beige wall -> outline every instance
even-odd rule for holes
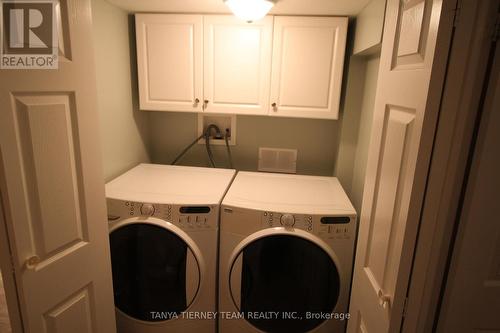
[[[349,111],[341,113],[339,121],[339,147],[335,165],[334,174],[340,181],[347,193],[350,194],[350,189],[353,174],[352,171],[355,158],[357,145],[358,127],[361,113],[365,76],[365,70],[366,64],[363,58],[351,56],[349,60],[348,75],[344,100],[344,109]]]
[[[344,115],[342,119],[341,134],[339,145],[340,146],[335,170],[335,174],[345,189],[358,213],[361,211],[362,198],[365,178],[366,165],[371,132],[378,72],[380,57],[377,55],[370,58],[360,57],[352,57],[350,68],[356,72],[356,74],[348,77],[356,78],[355,82],[351,82],[351,88],[347,89],[346,106],[350,106],[351,112]]]
[[[93,28],[97,78],[98,104],[100,119],[100,131],[102,146],[103,167],[105,180],[108,181],[135,165],[141,162],[149,161],[148,153],[149,137],[147,132],[148,128],[148,115],[138,111],[138,101],[136,84],[135,55],[130,46],[130,38],[133,26],[127,13],[103,0],[92,0]]]
[[[380,50],[383,32],[385,14],[386,0],[371,0],[356,17],[356,24],[354,38],[353,54],[372,54]]]
[[[236,146],[231,146],[234,163],[234,167],[240,170],[257,171],[258,147],[268,147],[298,149],[297,173],[302,174],[325,175],[331,176],[337,151],[338,129],[338,121],[305,119],[283,118],[256,116],[237,116]],[[151,143],[152,160],[156,163],[169,163],[197,136],[197,115],[192,113],[156,112],[148,112],[150,117]],[[208,160],[204,145],[197,145],[180,161],[180,165],[208,166]],[[225,146],[213,146],[214,154],[219,166],[226,166]]]

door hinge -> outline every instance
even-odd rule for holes
[[[453,27],[457,27],[460,20],[461,8],[461,1],[459,0],[457,3],[457,5],[454,11],[454,14]]]
[[[402,317],[406,317],[407,310],[408,304],[408,298],[407,296],[404,300],[402,312]]]
[[[499,39],[500,35],[500,13],[498,13],[497,16],[496,22],[495,24],[492,38],[493,42],[495,42]]]
[[[11,254],[9,257],[10,258],[11,270],[12,274],[14,275],[16,274],[14,258],[13,258]]]

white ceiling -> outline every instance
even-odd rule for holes
[[[230,13],[227,7],[222,0],[107,0],[111,3],[129,12],[165,12],[188,13]],[[349,16],[354,16],[358,14],[370,0],[279,0],[271,11],[271,14],[288,15],[326,15]]]

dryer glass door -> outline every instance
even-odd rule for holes
[[[252,242],[243,249],[233,264],[230,280],[241,279],[241,285],[235,288],[231,282],[231,291],[233,295],[233,300],[238,299],[240,304],[235,304],[245,315],[245,319],[260,330],[268,332],[306,332],[315,328],[325,321],[325,316],[331,315],[336,305],[339,295],[340,283],[338,270],[333,260],[322,248],[310,241],[299,237],[287,235],[273,235],[264,237]]]
[[[178,314],[187,309],[194,298],[199,285],[194,286],[194,293],[189,291],[190,286],[186,285],[187,273],[194,270],[186,266],[195,265],[198,276],[199,274],[199,266],[186,242],[176,234],[166,229],[156,225],[141,223],[135,223],[126,225],[115,230],[110,234],[110,238],[115,304],[120,311],[133,318],[145,321],[163,321],[176,318]],[[199,275],[197,280],[199,284]]]

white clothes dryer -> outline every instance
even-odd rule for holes
[[[212,333],[216,331],[216,275],[219,209],[221,201],[235,174],[234,170],[141,164],[106,185],[114,293],[118,332],[133,333],[183,332]]]
[[[239,172],[223,200],[221,210],[219,270],[219,332],[326,332],[345,332],[351,281],[356,230],[356,213],[347,196],[336,178],[265,173]]]

